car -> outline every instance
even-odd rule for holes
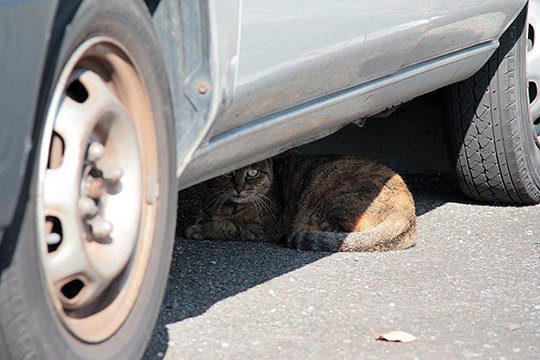
[[[389,111],[422,94],[444,89],[446,120],[457,179],[464,193],[478,201],[514,204],[540,203],[540,39],[540,0],[416,0],[412,1],[288,0],[12,0],[0,2],[0,176],[2,180],[0,218],[0,359],[135,359],[142,356],[156,320],[166,284],[173,245],[178,190],[329,135],[344,126]]]

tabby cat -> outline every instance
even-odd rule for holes
[[[351,156],[329,157],[294,156],[262,161],[210,180],[206,184],[208,189],[202,194],[200,216],[196,224],[187,228],[186,237],[193,239],[224,239],[283,243],[287,247],[306,250],[337,251],[385,251],[408,248],[414,245],[414,236],[416,232],[416,218],[413,198],[402,178],[388,167],[371,160]]]

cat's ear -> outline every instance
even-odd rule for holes
[[[272,159],[267,159],[265,160],[265,164],[268,168],[272,168],[273,164],[273,163]]]

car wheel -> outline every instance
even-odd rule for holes
[[[72,1],[60,2],[50,52],[57,65],[45,70],[54,73],[49,84],[42,87],[43,112],[37,118],[34,159],[26,193],[19,206],[20,216],[3,240],[12,246],[0,255],[0,344],[2,359],[134,359],[140,358],[151,335],[165,289],[174,237],[176,196],[175,173],[175,149],[170,97],[163,61],[148,11],[142,1],[122,0],[83,1],[74,10]]]
[[[534,34],[540,34],[539,1],[530,1],[529,16],[526,7],[501,37],[499,47],[487,63],[472,77],[449,88],[446,99],[450,144],[450,152],[453,159],[459,185],[466,195],[480,201],[513,204],[534,204],[540,202],[540,102],[537,83],[540,84],[540,37],[537,42]]]

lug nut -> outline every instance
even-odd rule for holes
[[[49,233],[48,235],[47,233],[46,239],[47,245],[56,245],[60,243],[61,242],[61,238],[60,234],[56,233]]]
[[[113,230],[113,224],[101,217],[97,217],[88,222],[91,227],[93,236],[97,239],[102,239],[108,237]]]
[[[105,186],[103,178],[97,177],[88,176],[87,187],[87,195],[92,199],[96,200],[100,198],[104,193],[105,189]]]
[[[102,158],[105,153],[105,148],[101,143],[97,142],[92,142],[89,147],[87,153],[88,160],[95,162]]]
[[[84,198],[80,198],[78,203],[81,214],[85,217],[92,217],[96,215],[98,211],[98,207],[95,202],[95,201],[88,197],[82,197]]]
[[[117,182],[123,175],[123,170],[118,166],[114,164],[106,164],[101,170],[103,174],[103,178],[108,181],[113,182]]]

